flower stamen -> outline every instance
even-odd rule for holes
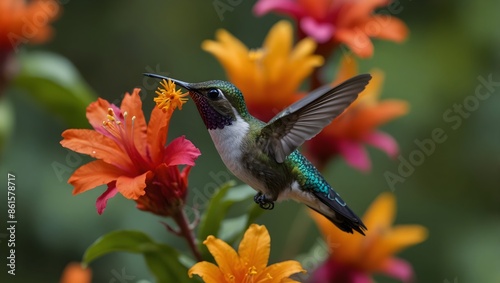
[[[182,110],[182,105],[187,102],[188,99],[186,97],[189,93],[183,93],[179,90],[174,89],[176,88],[175,83],[170,80],[164,80],[160,83],[161,87],[158,87],[158,90],[154,92],[159,96],[154,98],[154,100],[158,108],[164,112],[177,109]]]
[[[119,146],[130,156],[134,158],[139,167],[143,168],[147,168],[147,162],[141,155],[138,151],[135,145],[134,138],[134,123],[136,116],[131,116],[131,124],[129,129],[127,124],[128,112],[124,110],[123,115],[121,112],[115,113],[114,108],[108,108],[106,119],[108,120],[103,121],[103,125],[107,132],[111,134],[112,137]]]

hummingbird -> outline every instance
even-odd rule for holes
[[[326,85],[318,88],[280,112],[267,123],[252,116],[248,111],[242,92],[230,82],[219,80],[213,80],[196,83],[190,83],[151,73],[144,73],[145,76],[173,81],[177,85],[187,90],[195,103],[202,119],[225,166],[238,178],[258,192],[253,199],[262,209],[273,209],[275,201],[290,199],[303,203],[327,218],[341,230],[350,233],[354,230],[363,235],[366,228],[361,219],[351,210],[340,196],[329,184],[311,162],[298,151],[299,146],[316,135],[355,100],[371,79],[371,74],[362,74],[351,78],[335,86]]]

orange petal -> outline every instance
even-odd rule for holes
[[[409,106],[407,102],[399,100],[384,100],[375,106],[358,109],[352,121],[350,121],[350,127],[349,131],[353,133],[352,136],[355,136],[356,138],[360,138],[367,133],[372,131],[376,128],[407,113]]]
[[[359,56],[361,58],[368,58],[372,56],[374,51],[373,45],[369,37],[363,32],[361,28],[353,28],[351,29],[340,29],[336,32],[335,36],[339,42],[346,44],[350,48],[352,52]]]
[[[188,275],[191,279],[194,274],[195,274],[201,277],[205,283],[220,283],[227,282],[224,277],[224,275],[219,268],[215,265],[209,262],[203,261],[204,262],[199,262],[194,265],[190,268],[188,272]]]
[[[368,229],[368,233],[382,233],[390,228],[394,220],[396,208],[396,202],[393,193],[386,192],[379,195],[372,203],[368,209],[363,217],[363,221]]]
[[[216,37],[217,41],[207,40],[202,43],[202,49],[210,53],[216,57],[223,66],[230,80],[237,85],[238,78],[241,77],[245,70],[248,70],[248,49],[244,44],[231,34],[225,30],[221,29],[216,32]]]
[[[354,103],[363,103],[372,105],[376,103],[380,95],[385,77],[385,73],[378,69],[372,69],[370,72],[372,78],[369,83],[366,87],[359,95],[358,99],[350,106],[357,105]]]
[[[313,72],[314,68],[322,66],[324,63],[324,58],[321,56],[313,54],[316,48],[316,44],[311,38],[305,38],[298,42],[288,59],[287,66],[281,76],[282,83],[286,83],[287,87],[283,88],[283,92],[288,94],[297,92],[297,91],[304,80]]]
[[[253,266],[256,268],[257,272],[264,270],[267,265],[269,257],[270,251],[270,236],[265,226],[261,225],[252,224],[247,230],[244,235],[242,240],[239,246],[238,253],[240,257],[241,262],[244,266],[245,270]]]
[[[427,238],[428,232],[426,228],[420,225],[398,225],[384,233],[378,242],[372,246],[370,252],[367,253],[365,260],[373,263],[374,269],[382,268],[385,261],[400,251],[408,247],[422,242]]]
[[[292,280],[288,280],[282,281],[292,275],[298,273],[306,273],[306,270],[304,270],[299,262],[294,260],[286,261],[270,265],[260,274],[259,278],[264,282],[263,278],[269,278],[270,276],[270,281],[264,281],[270,283],[293,282],[297,282]],[[259,279],[255,281],[260,282]]]
[[[68,181],[68,183],[74,186],[73,194],[78,194],[94,188],[101,185],[109,183],[124,174],[124,171],[101,160],[96,160],[82,166],[77,169],[71,176]]]
[[[339,70],[334,81],[333,81],[332,85],[337,85],[354,76],[358,74],[358,66],[354,56],[347,54],[341,57]],[[371,80],[370,83],[371,85]]]
[[[72,262],[67,265],[64,270],[63,273],[59,282],[62,283],[91,283],[92,273],[92,271],[88,268],[84,268],[81,263]]]
[[[126,112],[127,116],[125,120],[127,124],[127,131],[133,135],[135,145],[138,149],[140,153],[144,156],[146,155],[146,143],[144,142],[146,139],[146,122],[142,108],[142,102],[139,94],[140,90],[139,88],[135,88],[132,94],[126,93],[122,101],[120,108],[123,114]],[[134,121],[132,121],[133,117],[135,117]]]
[[[134,168],[127,154],[111,139],[93,130],[79,129],[71,129],[63,132],[62,134],[63,140],[59,143],[64,147],[79,153],[86,154],[97,159],[101,159],[107,163],[114,165],[125,170],[129,168]]]
[[[215,236],[210,235],[203,243],[205,244],[217,263],[221,271],[225,276],[230,275],[238,277],[239,272],[242,271],[240,260],[236,252],[233,248],[223,241],[214,237]]]
[[[108,109],[111,105],[108,101],[101,98],[97,98],[99,99],[97,101],[93,102],[87,107],[86,112],[86,116],[89,122],[95,130],[100,129],[103,127],[103,121],[107,121]]]
[[[396,42],[401,42],[405,40],[408,36],[409,30],[405,23],[399,19],[393,16],[383,15],[378,15],[371,18],[381,24],[382,29],[378,29],[376,33],[369,35],[376,38],[390,40]]]
[[[339,229],[325,217],[314,211],[310,210],[310,214],[317,224],[326,242],[330,249],[331,255],[333,257],[340,262],[347,263],[355,262],[362,254],[362,244],[364,237],[359,234],[349,234],[344,232]]]
[[[116,186],[118,190],[125,198],[137,200],[141,196],[145,194],[146,182],[153,176],[153,172],[148,171],[140,175],[133,177],[125,176],[121,176],[117,179]]]
[[[389,4],[389,0],[367,0],[363,1],[357,1],[353,3],[341,12],[339,16],[339,21],[342,21],[342,24],[347,25],[351,25],[357,22],[361,22],[370,18],[375,9]]]
[[[164,112],[160,109],[158,107],[154,107],[153,111],[152,111],[147,129],[147,142],[149,149],[150,156],[154,164],[159,164],[163,159],[163,151],[166,143],[169,124],[173,111],[168,111]]]
[[[288,57],[291,52],[293,40],[293,29],[289,21],[281,20],[274,25],[269,31],[263,44],[263,49],[264,55],[262,62],[266,71],[266,81],[275,82],[279,79],[279,75],[282,74],[287,62]]]

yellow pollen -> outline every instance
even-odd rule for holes
[[[165,112],[171,109],[174,110],[177,108],[182,109],[182,105],[189,100],[185,97],[189,94],[187,93],[183,93],[179,90],[174,89],[176,88],[175,83],[170,80],[164,80],[160,83],[161,87],[158,87],[158,90],[154,92],[159,96],[153,98],[158,108],[163,110]]]
[[[248,275],[251,275],[252,276],[257,274],[257,270],[255,266],[253,266],[249,268]]]

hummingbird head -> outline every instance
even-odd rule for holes
[[[249,115],[241,91],[230,82],[218,80],[213,80],[196,83],[189,83],[159,75],[148,73],[144,73],[145,76],[173,81],[177,85],[189,91],[191,97],[197,106],[199,112],[208,130],[217,129],[221,129],[233,123],[237,119],[237,115],[242,116]]]

